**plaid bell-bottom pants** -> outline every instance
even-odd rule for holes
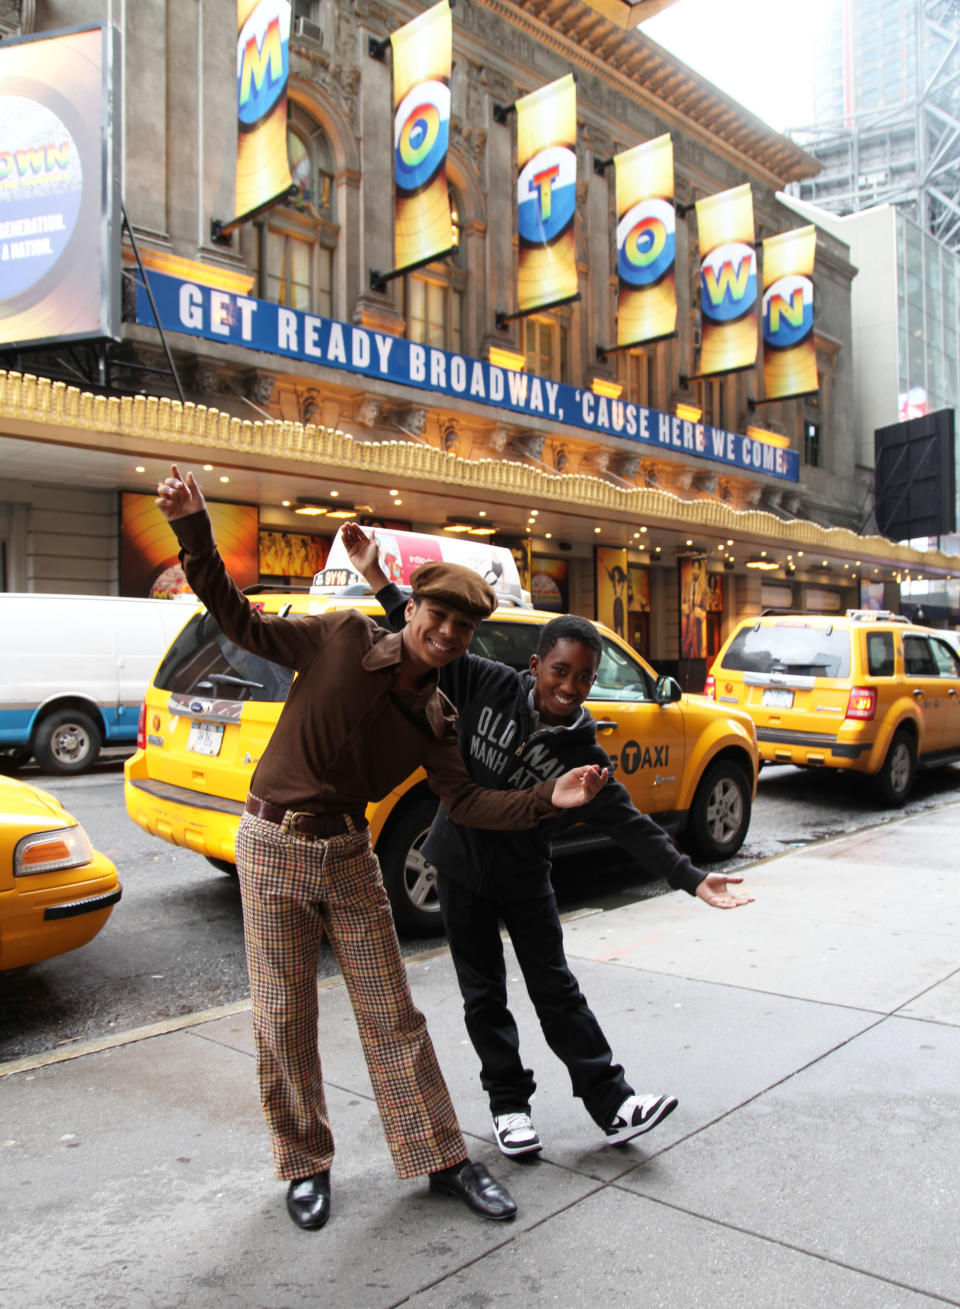
[[[278,1179],[299,1179],[330,1169],[334,1153],[318,1049],[318,965],[321,940],[326,932],[348,990],[387,1144],[399,1178],[413,1178],[463,1161],[468,1154],[422,1013],[414,1007],[388,901],[367,829],[324,840],[295,832],[287,819],[278,825],[245,812],[238,832],[237,853],[261,1101],[269,1129]]]

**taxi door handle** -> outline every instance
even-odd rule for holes
[[[921,698],[925,695],[923,689],[919,688],[914,688],[912,693],[915,698]]]
[[[619,725],[617,721],[613,720],[597,720],[597,730],[609,730],[616,729]]]
[[[948,696],[955,697],[957,694],[957,690],[952,687],[948,689]]]

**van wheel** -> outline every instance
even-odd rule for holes
[[[731,857],[741,848],[749,826],[751,814],[751,801],[749,785],[741,769],[734,763],[720,759],[709,767],[700,781],[690,811],[687,830],[698,854],[706,861],[720,861]]]
[[[437,810],[437,800],[426,798],[413,803],[389,829],[377,848],[384,884],[390,901],[398,931],[410,935],[439,935],[443,928],[436,886],[436,869],[421,856],[420,850]]]
[[[916,764],[916,748],[911,734],[901,727],[894,735],[880,771],[876,779],[877,788],[881,797],[886,804],[892,806],[900,806],[905,802],[913,786]]]
[[[91,767],[99,754],[102,740],[99,728],[90,716],[82,712],[67,709],[54,712],[42,719],[36,730],[33,741],[33,754],[38,764],[46,771],[61,774],[79,773]]]

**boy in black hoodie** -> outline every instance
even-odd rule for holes
[[[521,1064],[517,1026],[507,1006],[506,974],[499,922],[506,926],[546,1040],[569,1070],[573,1089],[612,1145],[623,1143],[656,1126],[678,1105],[674,1095],[636,1094],[624,1076],[565,959],[561,926],[551,881],[550,834],[568,824],[554,819],[528,831],[493,832],[459,826],[440,808],[420,852],[436,868],[438,897],[464,1003],[466,1028],[481,1062],[481,1082],[488,1095],[497,1145],[506,1156],[535,1154],[542,1146],[529,1112],[536,1085],[531,1071]],[[487,788],[524,789],[576,765],[594,763],[609,769],[610,761],[596,741],[596,723],[584,706],[595,679],[603,646],[595,626],[573,614],[547,623],[527,673],[469,653],[440,669],[441,688],[459,710],[458,745],[473,780]],[[661,827],[634,806],[625,788],[612,778],[574,817],[608,833],[644,866],[717,908],[735,908],[752,900],[727,888],[741,877],[704,873],[679,851]],[[372,587],[393,628],[403,626],[407,606],[418,604],[415,573],[410,601],[382,574],[376,544],[352,523],[342,533],[352,561]]]

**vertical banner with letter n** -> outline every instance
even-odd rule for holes
[[[237,94],[238,132],[236,174],[236,213],[241,219],[283,195],[292,186],[287,147],[287,95],[291,6],[288,0],[237,0]]]
[[[697,372],[703,377],[751,367],[755,364],[758,349],[757,300],[757,275],[752,192],[748,184],[696,201],[701,266],[702,351]]]
[[[675,280],[675,226],[673,148],[669,133],[613,157],[616,183],[618,297],[617,316],[617,346],[621,348],[670,336],[676,331],[677,311]]]
[[[571,300],[577,296],[577,277],[574,221],[576,201],[576,86],[572,73],[516,101],[518,178],[517,185],[519,242],[518,307],[522,314]]]
[[[393,68],[395,215],[395,270],[400,270],[421,265],[450,252],[453,247],[451,215],[446,172],[450,114],[450,82],[452,59],[452,22],[449,0],[442,0],[391,35]]]
[[[781,399],[808,394],[818,389],[817,361],[813,332],[814,290],[812,281],[816,244],[816,228],[812,225],[766,239],[763,243],[763,353],[765,392],[767,399]]]

